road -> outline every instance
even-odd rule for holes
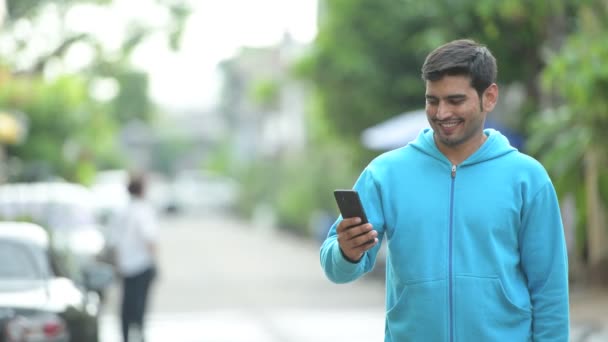
[[[345,285],[332,284],[325,277],[319,265],[319,247],[316,242],[258,228],[228,217],[180,217],[163,219],[161,225],[161,265],[159,281],[153,292],[146,336],[149,342],[171,341],[190,342],[240,342],[381,341],[383,337],[384,287],[380,281],[372,278]],[[116,303],[119,290],[112,288],[102,320],[102,342],[119,341]]]
[[[384,286],[381,280],[368,277],[350,284],[336,285],[325,279],[319,264],[319,247],[317,242],[261,228],[236,219],[213,215],[201,217],[168,217],[161,220],[160,277],[153,291],[146,332],[148,342],[174,341],[185,342],[331,342],[338,341],[361,342],[382,341],[384,337]],[[572,342],[608,342],[608,298],[606,294],[572,293]],[[111,290],[102,319],[101,342],[119,342],[119,324],[116,316],[118,291],[115,286]]]

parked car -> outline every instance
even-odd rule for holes
[[[68,250],[55,248],[47,231],[39,225],[21,222],[0,222],[0,342],[18,342],[98,342],[98,324],[100,303],[97,291],[106,286],[111,280],[95,274],[100,268],[92,267],[83,271],[73,265],[74,255]],[[81,285],[74,279],[79,277],[82,281]]]
[[[106,238],[104,229],[98,219],[95,198],[92,192],[84,186],[77,184],[65,182],[34,182],[32,183],[12,183],[0,185],[0,221],[25,221],[38,224],[46,228],[51,233],[55,246],[69,250],[76,255],[75,262],[80,269],[84,268],[91,264],[96,265],[95,261],[100,259],[105,250]],[[101,270],[106,271],[105,266]],[[99,295],[103,295],[102,289]]]

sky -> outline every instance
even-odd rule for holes
[[[316,34],[317,0],[190,0],[194,10],[187,23],[180,50],[174,53],[168,48],[166,31],[158,32],[140,44],[133,54],[132,62],[136,67],[148,72],[150,76],[150,93],[154,101],[167,109],[182,112],[186,109],[210,109],[216,102],[222,79],[217,68],[219,62],[232,56],[243,46],[254,47],[276,45],[287,31],[296,42],[306,43],[312,41]],[[153,0],[117,0],[108,8],[87,4],[79,5],[70,10],[64,22],[58,23],[50,13],[38,29],[42,32],[55,32],[51,29],[62,26],[78,31],[93,34],[101,40],[106,48],[118,50],[129,23],[135,21],[160,28],[169,20],[168,14]],[[75,45],[69,51],[66,64],[75,72],[89,64],[94,55],[90,47]],[[54,38],[43,34],[37,34],[38,42],[32,42],[31,46],[43,46]],[[103,89],[112,89],[111,83],[102,83]]]
[[[277,44],[285,32],[289,32],[297,42],[310,42],[316,34],[316,0],[200,0],[194,2],[196,6],[184,33],[181,50],[177,53],[172,53],[166,50],[164,41],[160,36],[145,43],[134,55],[134,64],[140,66],[151,73],[151,96],[162,105],[175,109],[192,108],[209,108],[216,102],[221,80],[217,65],[221,60],[231,57],[243,46],[267,46]]]

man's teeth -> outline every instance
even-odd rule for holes
[[[457,125],[458,125],[459,122],[448,122],[444,123],[439,124],[444,127],[453,127]]]

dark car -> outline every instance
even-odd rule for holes
[[[32,223],[0,222],[0,342],[58,342],[62,341],[83,342],[98,342],[98,323],[100,308],[100,301],[96,292],[98,288],[107,286],[106,282],[112,280],[94,275],[97,266],[76,276],[77,269],[70,265],[73,261],[69,250],[58,250],[54,249],[48,232],[40,226]],[[80,282],[74,279],[79,276]]]

